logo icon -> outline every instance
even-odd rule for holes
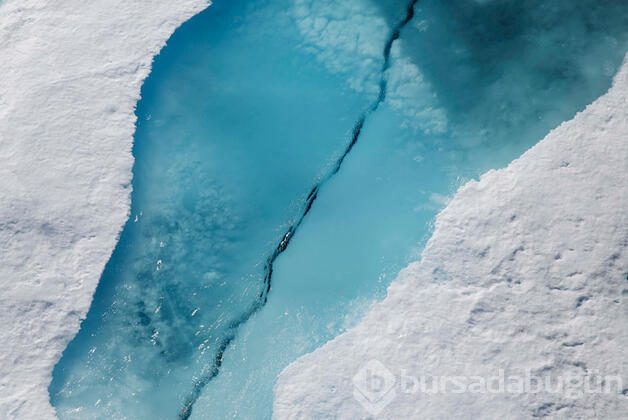
[[[396,381],[395,377],[379,360],[373,359],[364,365],[360,370],[353,378],[355,388],[353,392],[354,397],[370,414],[375,415],[379,414],[396,396],[396,392],[394,388]]]

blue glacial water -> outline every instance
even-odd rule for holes
[[[155,62],[152,74],[142,88],[134,150],[135,162],[131,216],[100,281],[90,312],[53,373],[51,401],[61,419],[122,418],[270,418],[273,388],[278,373],[295,358],[312,350],[354,324],[372,301],[381,297],[399,269],[418,257],[435,215],[458,185],[490,168],[503,166],[605,91],[625,55],[628,36],[628,5],[618,0],[520,1],[352,0],[216,0],[210,8],[179,28]]]

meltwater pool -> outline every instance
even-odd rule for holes
[[[271,418],[275,378],[286,365],[352,326],[373,301],[381,298],[398,271],[419,256],[435,216],[460,184],[491,168],[503,166],[606,91],[625,54],[628,36],[628,4],[621,0],[516,1],[512,0],[343,0],[215,0],[209,8],[179,28],[158,57],[142,90],[134,149],[135,160],[131,215],[99,284],[88,316],[56,367],[50,389],[51,400],[61,419]]]

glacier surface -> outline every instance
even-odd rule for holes
[[[276,415],[282,417],[349,414],[363,416],[341,387],[367,357],[364,342],[390,356],[375,355],[391,367],[413,368],[405,360],[421,360],[421,366],[441,366],[437,360],[418,359],[417,355],[439,354],[429,350],[455,344],[444,354],[468,368],[474,363],[489,371],[500,357],[513,364],[513,369],[545,363],[552,369],[570,369],[586,362],[607,371],[626,371],[615,350],[626,347],[625,304],[614,302],[619,286],[613,281],[626,272],[625,242],[625,210],[626,126],[626,71],[624,67],[611,92],[504,171],[488,173],[480,182],[467,185],[439,218],[436,232],[421,262],[410,266],[390,289],[388,300],[375,306],[362,325],[285,371],[277,389]],[[0,335],[5,346],[0,358],[0,418],[50,418],[54,414],[48,402],[47,388],[53,366],[87,312],[98,279],[128,215],[132,159],[131,148],[135,118],[133,111],[152,60],[175,27],[208,5],[205,1],[84,3],[70,0],[58,2],[4,0],[0,5],[0,188],[0,245]],[[569,403],[539,398],[534,401],[502,401],[493,409],[527,414],[555,408],[562,414],[614,414],[626,411],[623,399]],[[447,305],[460,309],[449,332],[461,340],[440,340],[442,330],[427,334],[441,324],[421,317],[420,305],[451,320]],[[519,314],[526,315],[521,341],[499,342]],[[522,278],[526,293],[514,291],[494,278],[509,273]],[[435,407],[402,401],[389,413],[413,414],[420,405],[427,414]],[[514,344],[538,346],[569,333],[578,339],[524,352]],[[349,80],[351,88],[368,90],[368,77]],[[550,298],[561,310],[549,311],[534,298]],[[502,347],[493,358],[481,353],[483,346],[495,349],[499,343]],[[468,401],[472,413],[483,412],[481,402]],[[488,316],[469,323],[465,316]],[[490,309],[506,301],[505,311]],[[442,130],[442,123],[421,129]],[[400,83],[415,77],[401,74]],[[530,212],[544,201],[543,211]],[[401,310],[408,322],[398,323]],[[438,110],[426,119],[438,120]],[[426,351],[415,351],[423,342]]]

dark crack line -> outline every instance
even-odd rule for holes
[[[307,197],[299,218],[291,225],[287,229],[281,240],[268,258],[264,268],[264,276],[263,287],[252,307],[241,316],[230,324],[225,335],[219,343],[213,365],[195,382],[193,391],[188,397],[179,414],[179,420],[187,420],[191,415],[194,403],[196,402],[205,386],[218,375],[222,364],[225,351],[234,339],[238,328],[248,320],[267,303],[269,293],[271,289],[274,262],[287,248],[290,242],[307,215],[311,210],[321,188],[338,173],[343,163],[358,141],[367,118],[378,109],[385,99],[387,94],[387,84],[386,73],[390,66],[390,56],[393,43],[399,39],[401,31],[414,17],[414,8],[419,0],[411,0],[406,10],[405,18],[394,27],[384,46],[383,52],[384,60],[380,74],[379,89],[378,97],[360,116],[353,127],[351,140],[337,161],[332,170],[313,187]]]

